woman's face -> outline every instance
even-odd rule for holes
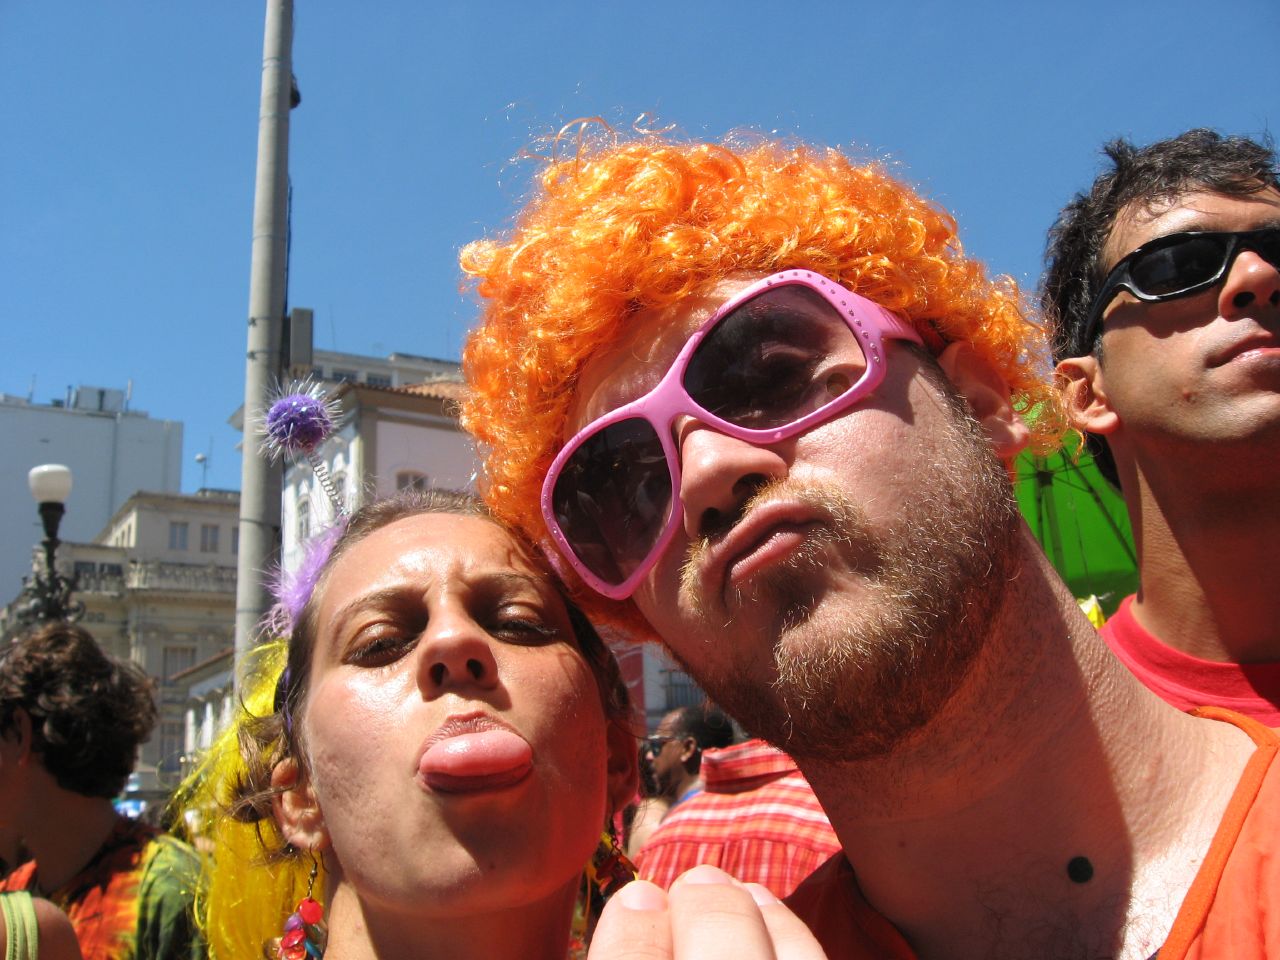
[[[312,792],[336,877],[356,887],[363,901],[418,911],[485,909],[534,902],[574,884],[598,841],[606,816],[608,729],[595,679],[576,646],[564,603],[505,531],[483,518],[424,513],[395,522],[370,534],[339,558],[322,585],[309,691],[301,719]]]

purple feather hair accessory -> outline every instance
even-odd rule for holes
[[[262,621],[261,628],[265,634],[289,637],[292,650],[292,634],[338,541],[346,530],[347,517],[343,516],[306,543],[302,561],[297,570],[289,573],[281,569],[271,578],[270,589],[277,600]],[[286,732],[292,736],[292,717],[289,699],[291,679],[291,669],[287,665],[276,682],[275,709],[282,714]]]
[[[309,379],[288,385],[269,405],[263,420],[262,451],[274,460],[289,454],[309,455],[333,433],[339,412],[336,401],[330,399],[322,384]]]
[[[302,560],[297,569],[290,573],[281,569],[272,579],[271,590],[277,600],[268,616],[268,629],[279,635],[286,635],[291,633],[309,600],[335,546],[346,529],[346,517],[341,517],[306,543]]]

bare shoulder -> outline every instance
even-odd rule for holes
[[[47,900],[37,898],[33,900],[40,937],[39,960],[81,960],[82,956],[72,924],[64,912]]]

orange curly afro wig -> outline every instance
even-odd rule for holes
[[[966,341],[1003,372],[1041,450],[1052,446],[1061,432],[1045,332],[1027,318],[1018,289],[1009,278],[989,279],[981,264],[963,255],[953,219],[874,164],[858,165],[837,150],[758,138],[710,145],[645,134],[629,140],[604,133],[568,159],[548,161],[537,190],[506,237],[476,241],[463,249],[460,263],[485,302],[481,322],[469,336],[462,362],[471,389],[462,409],[462,424],[476,437],[486,458],[481,491],[493,511],[539,543],[548,540],[538,504],[543,477],[560,446],[578,374],[587,359],[619,338],[636,310],[664,308],[737,272],[802,268],[820,273],[912,320],[935,351],[950,341]],[[618,604],[583,590],[583,604],[602,621],[643,629],[630,602]]]

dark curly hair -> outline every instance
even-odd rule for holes
[[[1101,327],[1092,343],[1084,343],[1086,322],[1105,275],[1102,266],[1102,251],[1121,212],[1134,204],[1152,206],[1197,189],[1233,196],[1247,196],[1268,188],[1280,189],[1275,151],[1269,135],[1259,142],[1240,136],[1224,136],[1210,129],[1197,128],[1141,148],[1120,137],[1102,147],[1112,166],[1100,174],[1087,192],[1078,193],[1063,209],[1048,234],[1040,299],[1043,314],[1050,326],[1054,361],[1101,352]],[[1089,434],[1086,439],[1102,473],[1118,487],[1114,464],[1104,439]]]
[[[16,727],[15,712],[22,709],[31,719],[33,750],[61,788],[86,796],[109,798],[119,795],[134,767],[138,746],[148,738],[158,719],[151,678],[137,664],[108,655],[86,629],[60,621],[36,628],[16,640],[0,659],[0,735],[7,736]]]

